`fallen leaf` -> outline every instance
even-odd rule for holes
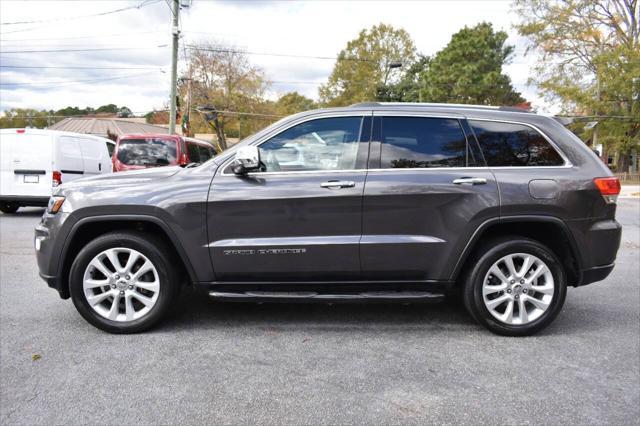
[[[41,359],[43,357],[39,354],[33,354],[32,357],[32,361],[36,361]]]

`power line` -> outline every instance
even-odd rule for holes
[[[208,112],[215,112],[223,114],[259,117],[270,118],[281,118],[286,117],[281,115],[243,112],[239,111],[221,110],[208,110]],[[101,114],[93,112],[94,113],[72,115],[46,114],[46,117],[55,118],[84,118],[88,119],[99,118],[114,118],[112,117],[102,117],[94,115],[96,114]],[[140,111],[132,112],[132,114],[138,115],[145,115],[150,113],[169,112],[169,109],[160,109],[162,110]],[[10,119],[29,118],[29,115],[17,115],[11,116],[0,117]],[[191,112],[198,112],[196,108],[192,108]],[[44,110],[45,111],[35,111],[38,113],[45,113],[48,111]],[[39,118],[32,115],[31,118]]]
[[[311,59],[334,60],[341,60],[361,62],[376,62],[368,59],[356,58],[320,56],[306,55],[299,55],[282,53],[260,52],[223,48],[206,48],[193,45],[186,45],[186,48],[193,50],[200,51],[227,53],[240,53],[250,55],[268,56]]]
[[[0,55],[9,54],[39,53],[50,53],[73,52],[81,52],[104,51],[112,51],[135,50],[150,50],[154,49],[167,47],[167,45],[161,45],[154,47],[123,47],[101,48],[75,49],[65,49],[43,50],[27,50],[5,51],[0,51]]]
[[[159,2],[161,0],[142,0],[138,5],[97,13],[95,14],[66,17],[55,18],[40,20],[24,21],[8,22],[4,22],[0,23],[0,25],[13,25],[34,24],[54,22],[74,20],[87,18],[92,17],[96,17],[108,15],[116,13],[122,12],[133,9],[139,9],[146,6]]]
[[[0,65],[0,68],[19,69],[75,69],[98,70],[158,70],[162,71],[162,67],[95,67],[73,66],[26,66],[4,65]]]
[[[125,33],[117,33],[97,35],[85,36],[58,37],[57,38],[49,37],[36,38],[18,39],[4,39],[0,40],[0,42],[28,41],[57,40],[84,39],[88,39],[110,37],[128,37],[142,34],[161,33],[166,32],[162,30],[155,30],[153,31],[148,31]]]
[[[145,73],[141,73],[124,75],[112,77],[96,79],[86,80],[65,81],[43,82],[34,82],[12,83],[0,83],[0,86],[22,86],[45,85],[55,85],[58,87],[63,86],[67,86],[77,84],[87,83],[108,81],[128,78],[146,75],[152,74],[150,71]]]

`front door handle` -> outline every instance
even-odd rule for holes
[[[329,180],[331,181],[324,182],[319,185],[323,188],[331,189],[350,188],[355,187],[355,182],[351,181],[350,181]]]
[[[457,185],[465,184],[478,185],[482,184],[486,184],[487,182],[486,178],[470,177],[464,177],[457,179],[453,180],[453,183]]]

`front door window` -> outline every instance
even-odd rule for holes
[[[357,159],[358,143],[362,119],[361,117],[335,117],[315,120],[299,124],[286,130],[268,141],[260,145],[261,159],[266,168],[265,172],[351,170],[355,168]]]

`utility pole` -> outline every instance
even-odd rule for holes
[[[179,0],[173,0],[173,11],[172,40],[172,53],[171,76],[170,104],[169,131],[170,134],[175,134],[176,112],[177,107],[176,102],[177,76],[178,45],[179,41],[179,17],[180,5]]]
[[[191,111],[192,84],[192,67],[190,62],[189,67],[189,76],[187,85],[187,99],[185,111],[187,119],[186,123],[187,125],[188,134],[185,136],[192,136],[191,133],[190,115]]]

